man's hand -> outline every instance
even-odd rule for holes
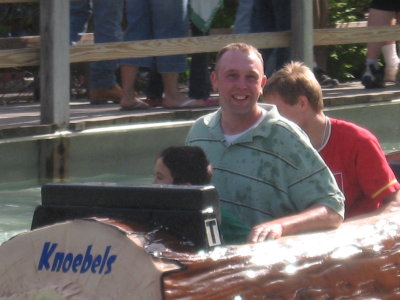
[[[249,243],[254,243],[261,242],[267,240],[276,239],[280,238],[283,234],[283,229],[281,224],[273,222],[267,222],[258,225],[254,227],[249,235],[248,240]]]
[[[308,232],[318,230],[323,230],[337,228],[343,221],[343,217],[327,206],[321,205],[315,205],[297,214],[280,218],[254,226],[248,238],[248,243],[256,243],[271,239],[277,239],[283,236]]]

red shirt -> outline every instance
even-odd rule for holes
[[[366,129],[352,123],[346,121],[329,118],[331,125],[331,132],[327,143],[319,152],[334,175],[338,184],[345,196],[345,218],[351,217],[376,210],[381,206],[384,199],[385,198],[400,188],[400,184],[398,183],[394,174],[387,162],[383,151],[376,137]]]

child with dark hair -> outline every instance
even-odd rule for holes
[[[212,176],[212,167],[207,158],[202,148],[195,146],[172,146],[165,149],[159,154],[154,167],[153,184],[165,184],[188,185],[204,185],[209,184]],[[249,227],[240,221],[228,211],[221,209],[221,213],[223,217],[224,225],[221,229],[222,235],[226,244],[238,244],[245,243],[247,239],[247,235],[250,229]]]
[[[153,183],[158,184],[178,184],[201,185],[209,184],[212,175],[211,166],[205,154],[202,149],[198,147],[182,146],[171,146],[162,151],[156,161],[153,180]]]

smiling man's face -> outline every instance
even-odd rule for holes
[[[211,79],[214,90],[219,92],[220,104],[225,113],[240,115],[247,115],[257,111],[257,102],[265,84],[266,80],[263,70],[263,64],[257,55],[252,52],[245,52],[238,50],[228,50],[219,60],[216,70],[211,75]]]

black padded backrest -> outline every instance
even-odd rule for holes
[[[217,192],[214,186],[156,185],[123,185],[112,183],[53,183],[42,186],[42,204],[36,208],[32,222],[32,229],[74,219],[93,217],[103,217],[140,222],[155,227],[160,225],[168,229],[179,238],[192,241],[197,248],[206,248],[220,244],[221,238],[219,234],[220,212],[219,201]]]

